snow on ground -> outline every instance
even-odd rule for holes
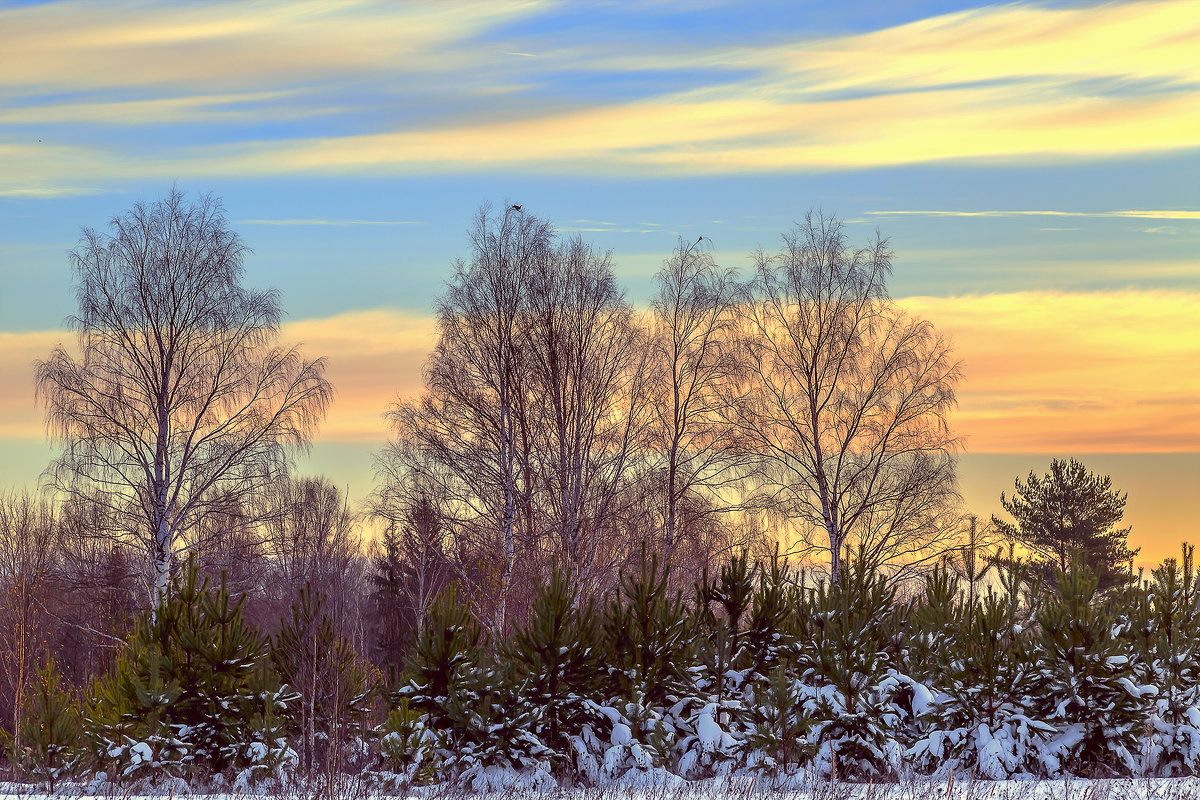
[[[68,785],[49,795],[43,786],[0,782],[0,798],[20,798],[24,800],[162,800],[169,797],[173,800],[310,800],[436,800],[441,797],[456,800],[693,800],[905,800],[1183,800],[1200,797],[1200,778],[1175,778],[1096,780],[1079,779],[1024,781],[951,781],[920,778],[889,784],[861,784],[795,779],[790,786],[772,786],[768,783],[739,778],[668,785],[617,785],[540,792],[513,790],[480,795],[449,786],[416,787],[405,793],[384,793],[369,789],[359,783],[331,788],[323,785],[296,785],[261,793],[189,793],[178,785],[135,792],[115,787],[106,792],[89,793],[84,785]]]

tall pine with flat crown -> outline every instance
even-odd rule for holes
[[[1127,495],[1111,489],[1111,478],[1090,473],[1083,464],[1073,458],[1068,462],[1054,459],[1045,477],[1040,477],[1031,472],[1026,483],[1017,479],[1011,499],[1001,493],[1001,504],[1013,518],[1013,523],[993,516],[992,521],[999,533],[1027,548],[1040,559],[1044,578],[1051,579],[1058,574],[1068,572],[1075,555],[1082,557],[1090,570],[1095,574],[1101,591],[1128,583],[1132,576],[1127,566],[1139,551],[1128,548],[1129,527],[1117,528],[1123,516]]]

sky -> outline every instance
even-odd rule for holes
[[[1147,563],[1177,553],[1180,540],[1200,535],[1200,1],[972,4],[948,0],[760,2],[358,2],[0,2],[0,486],[33,486],[51,454],[33,392],[31,364],[61,340],[74,300],[67,257],[83,226],[100,229],[135,202],[179,189],[222,197],[228,218],[250,247],[247,284],[280,289],[288,316],[282,337],[328,359],[338,398],[302,470],[327,474],[359,499],[372,488],[371,458],[388,434],[381,414],[399,396],[417,391],[435,331],[429,312],[454,259],[466,255],[466,228],[480,203],[518,203],[613,252],[618,274],[633,303],[645,304],[653,275],[679,238],[707,236],[723,266],[742,268],[813,208],[840,216],[856,242],[881,232],[896,250],[892,297],[952,336],[966,369],[953,424],[966,443],[959,474],[968,509],[987,519],[1016,478],[1047,471],[1051,457],[1076,457],[1129,494],[1126,519]]]

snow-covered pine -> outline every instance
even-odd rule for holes
[[[6,732],[0,731],[0,740],[5,742],[10,762],[23,776],[47,783],[48,791],[53,795],[58,781],[72,776],[80,768],[85,752],[79,707],[75,699],[62,685],[62,678],[52,658],[36,674],[32,687],[24,701],[25,705],[16,735],[10,738]]]
[[[814,724],[810,735],[818,745],[813,765],[822,775],[873,778],[894,774],[900,765],[901,745],[893,738],[898,718],[891,700],[898,683],[888,677],[890,662],[889,649],[895,590],[882,575],[873,574],[863,559],[845,559],[837,584],[820,580],[806,591],[806,599],[797,609],[801,622],[800,680],[812,688],[812,699],[808,701]]]
[[[609,719],[611,748],[603,757],[604,770],[613,775],[632,769],[674,766],[678,741],[694,732],[680,714],[677,704],[694,694],[695,625],[680,591],[672,592],[669,587],[669,567],[660,567],[657,555],[647,556],[644,551],[639,569],[622,575],[618,586],[605,608],[602,636],[606,705],[618,715]],[[604,731],[597,731],[597,741],[605,740]],[[624,742],[625,728],[631,739]]]
[[[1184,543],[1180,560],[1169,559],[1153,570],[1149,584],[1129,591],[1125,606],[1130,609],[1131,629],[1128,636],[1137,652],[1134,668],[1138,683],[1156,685],[1159,691],[1152,699],[1148,733],[1142,740],[1142,769],[1146,774],[1160,776],[1200,774],[1200,607],[1200,584],[1193,564],[1194,548]]]
[[[296,759],[286,740],[287,707],[296,697],[280,681],[269,660],[266,640],[244,623],[241,600],[233,603],[224,581],[212,590],[192,560],[175,576],[153,615],[144,614],[110,674],[96,683],[87,719],[99,763],[106,765],[108,773],[123,779],[169,776],[237,775],[244,784],[291,769]]]
[[[1039,746],[1054,729],[1029,717],[1031,699],[1040,689],[1029,627],[1024,625],[1018,596],[1024,580],[1024,565],[1015,560],[1001,567],[1003,595],[991,589],[981,596],[965,593],[947,572],[935,572],[927,581],[925,597],[911,618],[927,669],[918,676],[937,691],[924,719],[924,735],[911,745],[906,755],[918,769],[929,772],[965,772],[996,780],[1040,774]]]
[[[1140,738],[1149,717],[1147,700],[1157,692],[1154,686],[1136,684],[1132,649],[1125,636],[1129,627],[1129,619],[1118,612],[1112,599],[1097,594],[1098,580],[1082,560],[1077,558],[1066,572],[1057,572],[1054,588],[1045,592],[1035,612],[1038,686],[1033,717],[1056,729],[1041,749],[1042,767],[1047,775],[1123,775],[1139,771]]]
[[[363,738],[370,709],[368,699],[369,689],[366,670],[349,642],[335,633],[333,623],[324,610],[325,596],[306,583],[271,642],[271,660],[283,679],[300,697],[292,706],[292,723],[299,731],[297,750],[300,768],[307,774],[318,768],[328,769],[332,764],[353,768],[360,750],[354,745]]]
[[[531,606],[528,620],[512,637],[502,653],[512,680],[520,680],[523,701],[538,711],[529,724],[555,770],[567,774],[578,771],[594,773],[596,762],[594,748],[583,743],[586,733],[608,720],[596,713],[597,703],[602,700],[601,647],[599,613],[594,603],[579,601],[571,592],[570,583],[564,575],[556,571],[547,584],[539,588]]]

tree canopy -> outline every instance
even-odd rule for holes
[[[1099,577],[1101,590],[1123,582],[1122,569],[1140,551],[1129,549],[1127,540],[1131,527],[1117,528],[1123,516],[1127,494],[1112,489],[1110,477],[1093,474],[1079,461],[1073,458],[1068,461],[1053,459],[1048,474],[1040,477],[1031,472],[1026,481],[1016,480],[1012,498],[1001,493],[1001,505],[1014,518],[1012,522],[993,516],[993,523],[999,533],[1026,547],[1049,568],[1067,571],[1075,555],[1079,554]]]

